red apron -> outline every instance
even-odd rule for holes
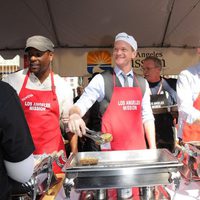
[[[51,78],[52,90],[48,91],[44,91],[25,88],[30,74],[29,70],[26,76],[21,90],[19,95],[21,102],[31,133],[34,142],[35,148],[34,154],[41,154],[45,153],[50,154],[55,151],[65,150],[65,149],[60,129],[59,118],[59,106],[57,98],[55,91],[55,88],[53,76],[53,72],[51,72]],[[60,168],[54,163],[54,169],[55,173],[60,172]]]
[[[129,150],[146,149],[146,145],[143,127],[141,112],[142,93],[140,87],[115,87],[115,75],[113,75],[114,83],[114,87],[112,97],[110,102],[103,116],[102,121],[102,132],[107,132],[113,134],[113,141],[111,142],[111,146],[110,150]],[[107,148],[103,146],[103,150]]]
[[[142,120],[141,111],[142,93],[140,87],[115,87],[115,75],[113,75],[114,87],[112,97],[110,103],[107,108],[103,116],[102,121],[102,132],[107,132],[113,134],[113,140],[109,147],[108,145],[102,146],[102,150],[129,150],[146,149],[146,144],[145,140]],[[118,198],[116,189],[108,189],[108,200],[115,200]],[[138,188],[132,188],[132,194],[137,197],[139,193]]]
[[[189,124],[186,122],[184,122],[182,137],[182,138],[184,142],[195,141],[200,141],[200,126],[196,124]],[[195,109],[200,110],[200,93],[199,95],[196,100],[195,100],[193,104],[194,108],[197,108]]]

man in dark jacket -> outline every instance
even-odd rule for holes
[[[157,146],[159,148],[166,148],[170,150],[171,152],[172,150],[173,152],[175,139],[174,138],[174,120],[175,122],[174,116],[170,111],[169,113],[169,108],[177,103],[176,92],[176,79],[171,79],[173,78],[168,79],[161,77],[162,65],[162,63],[160,59],[156,57],[150,56],[151,57],[146,57],[143,61],[143,65],[142,69],[143,69],[144,76],[147,80],[148,81],[151,92],[151,103],[155,119],[156,136]],[[173,107],[176,108],[176,106]]]
[[[15,90],[11,86],[4,82],[0,81],[0,94],[1,92],[0,101],[0,186],[1,190],[0,195],[0,200],[6,200],[10,198],[11,191],[11,187],[10,178],[18,182],[25,182],[29,180],[33,172],[34,166],[34,160],[33,156],[34,146],[28,126],[17,94]]]

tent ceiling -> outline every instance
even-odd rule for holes
[[[72,48],[93,47],[112,47],[114,36],[119,32],[126,32],[134,36],[138,42],[139,47],[186,47],[191,48],[199,46],[200,32],[200,0],[121,0],[33,0],[1,0],[0,13],[0,22],[1,26],[0,43],[0,50],[23,49],[28,36],[39,34],[49,37],[54,42],[56,47],[63,48],[68,47]]]

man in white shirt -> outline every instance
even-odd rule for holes
[[[178,137],[182,138],[184,142],[193,141],[200,141],[200,63],[190,67],[185,70],[182,71],[179,75],[177,83],[177,97],[179,114],[178,123]],[[198,48],[197,51],[200,52],[200,48]]]
[[[105,107],[102,119],[102,131],[113,133],[113,144],[111,141],[110,147],[102,147],[114,150],[139,149],[145,149],[146,147],[144,135],[145,134],[150,148],[155,148],[155,134],[154,119],[150,103],[150,92],[148,84],[146,80],[144,80],[145,84],[145,90],[143,95],[140,87],[139,86],[137,78],[132,69],[132,59],[136,58],[137,43],[133,37],[125,33],[119,33],[115,39],[113,55],[116,65],[109,79],[112,85],[112,91],[110,92],[112,96],[108,102],[104,103],[105,99],[107,99],[106,89],[111,86],[105,85],[104,75],[100,74],[96,75],[85,89],[83,94],[72,109],[70,109],[70,115],[69,126],[70,130],[81,136],[85,134],[85,124],[81,118],[94,103],[96,100],[104,105],[101,107]],[[122,75],[122,72],[128,76],[128,80],[130,87],[124,86],[124,79]],[[136,96],[127,96],[133,94]],[[114,93],[117,96],[113,97]],[[122,143],[118,141],[123,141],[123,145]],[[138,140],[135,140],[136,136]],[[113,121],[111,122],[111,117]]]
[[[62,150],[65,152],[65,148],[60,128],[60,119],[64,119],[68,118],[69,109],[73,103],[73,93],[71,87],[58,75],[53,73],[51,64],[54,56],[54,45],[51,40],[43,36],[36,35],[27,39],[25,51],[28,56],[30,65],[28,69],[25,69],[10,75],[3,80],[15,88],[19,95],[24,112],[28,123],[35,146],[34,154],[41,154],[45,153],[50,154],[54,152]],[[71,135],[72,149],[73,152],[77,152],[77,135]],[[60,172],[60,168],[56,165],[54,165],[54,172]]]
[[[101,128],[102,132],[112,133],[113,139],[114,140],[101,146],[101,150],[125,150],[146,149],[147,147],[145,137],[146,137],[149,148],[156,148],[155,137],[154,117],[153,116],[150,104],[150,92],[148,84],[145,79],[134,74],[132,68],[132,59],[136,58],[137,50],[137,42],[133,37],[125,33],[119,33],[115,38],[113,53],[113,58],[116,64],[113,70],[104,72],[96,75],[85,89],[82,95],[76,103],[74,107],[70,110],[69,129],[73,132],[80,136],[85,135],[85,124],[81,117],[85,114],[92,105],[97,101],[100,103],[100,111],[102,116],[101,123]],[[119,190],[119,198],[130,197],[132,196],[132,192],[131,188]],[[111,191],[108,196],[113,196]]]

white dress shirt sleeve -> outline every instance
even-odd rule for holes
[[[148,82],[145,79],[146,85],[146,87],[145,92],[143,96],[142,103],[142,119],[143,123],[148,122],[146,121],[154,120],[154,116],[153,115],[151,106],[150,101],[150,90]]]
[[[68,82],[67,82],[62,78],[58,75],[55,75],[54,78],[55,83],[56,87],[56,94],[58,99],[59,107],[60,117],[61,119],[65,119],[69,117],[69,109],[72,107],[73,103],[73,92],[72,88]]]
[[[188,123],[192,123],[196,120],[200,118],[200,111],[193,107],[193,104],[197,97],[198,97],[200,90],[200,79],[198,74],[195,75],[191,73],[187,70],[186,70],[182,72],[181,72],[178,79],[177,84],[177,99],[179,111],[179,116],[180,118]]]
[[[15,162],[11,162],[4,160],[4,162],[7,172],[9,176],[10,177],[15,180],[19,182],[24,183],[28,181],[31,177],[34,171],[34,158],[32,153],[30,156],[22,161],[14,163]]]
[[[90,82],[86,88],[85,88],[83,93],[79,99],[75,104],[75,105],[79,107],[81,111],[81,116],[85,116],[84,115],[95,102],[98,101],[98,102],[102,101],[105,95],[104,82],[103,76],[101,74],[97,74]]]
[[[190,124],[191,124],[196,120],[200,118],[200,111],[194,108],[193,105],[194,102],[198,96],[200,92],[200,74],[198,69],[200,66],[196,66],[189,68],[186,70],[182,71],[179,75],[177,83],[177,101],[179,114],[178,121],[178,137],[182,137],[182,133],[184,122],[184,121]]]

